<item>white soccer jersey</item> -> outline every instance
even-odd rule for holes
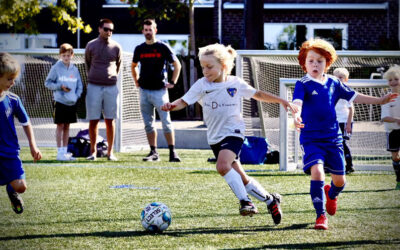
[[[335,107],[337,119],[339,123],[346,123],[348,119],[349,113],[350,112],[349,109],[350,108],[353,106],[353,103],[348,101],[344,99],[339,99]]]
[[[244,139],[245,124],[241,114],[242,98],[248,99],[254,96],[256,90],[238,77],[229,75],[227,81],[219,83],[209,82],[204,77],[195,82],[195,83],[181,99],[189,105],[199,102],[202,105],[204,120],[208,128],[207,135],[208,143],[212,145],[217,143],[229,136],[235,136]]]
[[[383,119],[385,117],[391,117],[400,119],[400,96],[399,96],[394,100],[396,101],[385,104],[381,106],[382,111],[381,115],[381,119]],[[400,129],[400,125],[396,123],[394,123],[384,122],[385,130],[388,132],[392,132],[390,131]]]

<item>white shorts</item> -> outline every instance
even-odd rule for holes
[[[86,100],[86,120],[98,120],[101,118],[102,110],[105,119],[114,119],[118,118],[118,105],[119,91],[117,85],[108,86],[104,86],[92,84],[88,83],[87,89]]]

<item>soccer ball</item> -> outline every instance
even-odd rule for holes
[[[145,230],[151,232],[161,232],[167,229],[169,226],[171,222],[172,216],[171,218],[171,213],[168,207],[164,204],[160,202],[154,202],[149,204],[142,210],[141,215],[141,223]]]

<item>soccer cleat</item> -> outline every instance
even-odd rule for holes
[[[143,161],[159,161],[159,154],[155,152],[151,151],[147,156],[143,158]]]
[[[250,217],[254,214],[257,214],[258,212],[257,208],[255,206],[251,201],[241,200],[240,201],[240,207],[239,209],[240,215],[245,216],[249,215]]]
[[[170,153],[169,160],[169,162],[181,162],[181,160],[177,154],[176,152],[172,152],[174,153]]]
[[[324,215],[326,214],[324,214],[320,215],[317,219],[314,227],[314,229],[318,229],[327,230],[328,228],[328,220],[326,216]]]
[[[353,166],[349,167],[346,167],[346,174],[349,174],[355,172],[355,170]]]
[[[24,209],[23,206],[23,201],[19,194],[16,192],[9,192],[7,191],[9,198],[11,202],[12,208],[15,213],[20,214],[22,213]]]
[[[335,215],[337,208],[337,198],[333,199],[330,198],[328,194],[331,187],[329,184],[328,184],[324,186],[324,189],[326,197],[326,210],[329,215]]]
[[[395,190],[400,190],[400,182],[397,182],[397,184],[395,188]]]
[[[273,220],[276,225],[280,223],[281,221],[282,215],[282,211],[280,205],[281,200],[281,196],[277,193],[272,193],[271,195],[273,199],[273,201],[269,204],[271,205],[267,205],[268,210],[271,215]]]

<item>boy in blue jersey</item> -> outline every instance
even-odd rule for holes
[[[40,160],[42,156],[36,144],[32,128],[30,124],[29,118],[23,105],[19,97],[8,91],[14,84],[19,72],[20,68],[16,60],[10,54],[1,52],[0,55],[0,137],[0,185],[6,185],[6,190],[11,201],[12,207],[15,213],[19,214],[23,212],[23,202],[19,194],[24,192],[27,188],[21,160],[19,157],[19,145],[16,131],[14,123],[14,117],[16,117],[22,125],[25,133],[28,139],[32,157],[35,161]]]
[[[397,94],[388,94],[380,98],[357,93],[342,83],[335,77],[330,76],[325,73],[337,58],[336,52],[333,46],[328,42],[321,39],[312,39],[303,43],[300,49],[298,58],[300,66],[307,74],[300,80],[296,82],[293,98],[293,103],[298,105],[300,112],[296,113],[294,121],[297,129],[301,130],[300,135],[300,143],[302,147],[304,155],[303,156],[304,172],[311,175],[310,195],[317,214],[315,229],[328,229],[328,221],[325,214],[324,201],[324,191],[326,196],[326,211],[331,215],[336,214],[337,204],[337,197],[344,188],[346,182],[345,175],[345,169],[343,145],[343,140],[336,117],[335,106],[339,99],[344,99],[351,102],[370,104],[384,104],[393,101]],[[325,172],[330,173],[332,178],[331,185],[325,185]]]

